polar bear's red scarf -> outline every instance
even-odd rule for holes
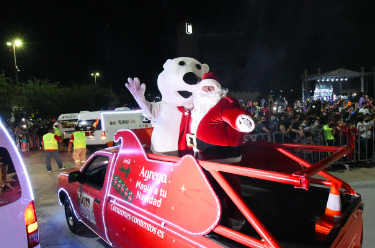
[[[190,110],[186,110],[183,106],[177,106],[178,110],[182,113],[182,116],[180,124],[179,135],[178,146],[178,150],[185,150],[190,148],[192,148],[187,146],[186,135],[190,133],[190,128],[192,120],[191,116],[191,112]]]

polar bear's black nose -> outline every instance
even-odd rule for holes
[[[184,82],[190,85],[194,85],[198,83],[199,82],[199,78],[192,72],[187,72],[189,73],[186,73],[183,77]]]

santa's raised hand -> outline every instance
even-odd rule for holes
[[[236,125],[239,131],[246,133],[248,133],[254,130],[255,126],[255,124],[253,120],[250,116],[243,114],[239,116],[238,117],[236,121]]]

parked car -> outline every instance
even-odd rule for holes
[[[362,239],[362,215],[363,207],[361,197],[346,183],[322,170],[330,164],[348,153],[348,148],[289,144],[276,144],[263,141],[243,144],[242,159],[239,164],[231,165],[204,161],[203,157],[194,157],[189,151],[166,155],[152,154],[149,149],[151,133],[149,129],[119,130],[113,139],[121,145],[94,152],[80,170],[60,174],[58,181],[58,195],[60,204],[64,205],[67,224],[73,233],[79,233],[85,225],[113,247],[287,247],[361,247]],[[291,148],[301,150],[322,150],[333,154],[313,166],[287,150]],[[228,221],[228,209],[225,192],[246,219],[243,229],[233,230]],[[237,174],[241,181],[241,195],[237,193],[224,177],[224,173]],[[327,200],[332,193],[332,189],[336,189],[334,200],[337,208],[334,216],[329,215]],[[327,179],[311,178],[318,173]]]
[[[34,202],[34,197],[26,169],[22,159],[13,141],[0,120],[0,247],[40,247],[39,242],[39,232]]]

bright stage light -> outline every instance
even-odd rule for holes
[[[336,81],[338,81],[338,78],[336,78]]]
[[[333,77],[331,80],[332,81],[334,81]]]
[[[323,83],[325,80],[326,79],[322,79]]]
[[[340,80],[343,81],[342,77]]]
[[[349,79],[345,78],[345,82],[346,81]]]

